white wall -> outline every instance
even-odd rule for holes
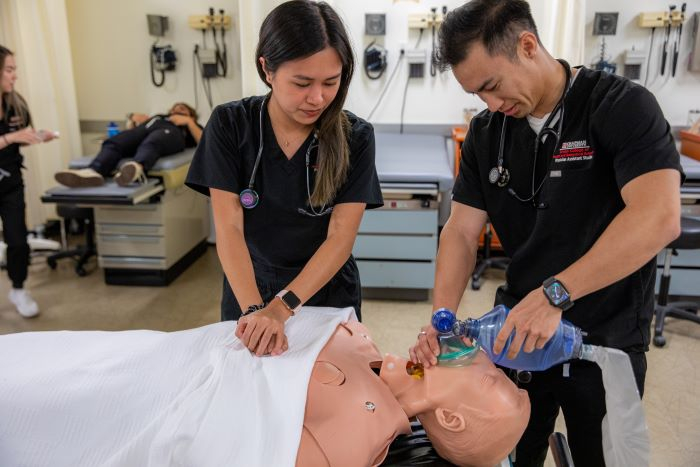
[[[126,0],[119,2],[103,0],[66,0],[81,119],[121,119],[130,111],[161,112],[176,100],[193,101],[192,50],[194,43],[201,41],[201,33],[186,26],[189,14],[206,14],[211,0],[189,0],[185,3],[166,0]],[[453,9],[463,4],[462,0],[395,1],[391,0],[329,0],[345,21],[351,35],[357,57],[357,71],[352,84],[346,107],[364,118],[368,116],[398,59],[400,46],[414,47],[419,31],[407,29],[407,20],[409,13],[428,12],[432,7]],[[254,55],[259,27],[266,14],[283,0],[220,0],[214,7],[222,7],[232,14],[234,26],[226,36],[232,62],[230,78],[212,80],[214,104],[267,91],[255,72]],[[410,80],[403,122],[411,124],[457,124],[462,121],[464,108],[484,109],[485,105],[476,97],[465,94],[449,72]],[[591,35],[594,11],[620,11],[618,34],[608,39],[609,49],[615,56],[629,47],[648,48],[648,32],[635,26],[638,11],[663,11],[668,5],[659,0],[586,0],[585,60],[589,66],[597,54],[598,39]],[[671,124],[685,124],[689,108],[700,108],[700,75],[688,73],[682,65],[689,48],[690,23],[686,23],[677,76],[674,80],[651,79],[649,88],[654,92]],[[165,87],[156,89],[150,82],[148,51],[153,40],[147,33],[146,13],[169,15],[171,28],[163,42],[174,44],[179,56],[178,71],[168,74]],[[366,12],[386,13],[387,17],[387,36],[378,39],[389,51],[389,66],[381,80],[372,81],[365,76],[362,67],[362,51],[373,38],[364,34],[364,16]],[[409,66],[404,61],[372,120],[376,123],[399,123],[401,106]],[[550,31],[552,0],[529,0],[544,44],[559,40],[577,41],[569,36],[559,39]],[[426,29],[419,47],[429,51],[431,43],[430,31]],[[199,86],[200,109],[205,120],[209,112]],[[700,0],[689,0],[688,13],[700,10]],[[658,52],[652,62],[652,74],[658,67]],[[662,34],[658,30],[656,44],[660,46]]]
[[[700,72],[687,72],[687,61],[690,50],[690,41],[692,29],[692,21],[685,21],[677,68],[676,77],[671,77],[668,71],[668,58],[665,76],[659,76],[664,31],[657,28],[655,35],[647,87],[656,97],[670,125],[686,125],[689,109],[700,109]],[[649,50],[650,40],[650,30],[637,27],[637,17],[640,12],[668,11],[669,2],[660,0],[636,0],[632,2],[625,0],[586,0],[586,65],[590,66],[592,62],[597,61],[600,51],[600,38],[592,36],[593,21],[595,12],[619,12],[617,31],[616,36],[606,36],[607,52],[618,65],[618,73],[622,73],[622,55],[626,49]],[[700,0],[687,1],[686,16],[700,10]],[[679,9],[682,2],[675,2]]]
[[[188,27],[188,16],[208,14],[209,7],[222,8],[232,17],[232,28],[227,31],[226,37],[229,59],[229,74],[227,78],[211,79],[214,105],[241,97],[240,51],[239,47],[240,29],[237,0],[189,0],[182,2],[167,0],[66,0],[70,38],[78,97],[80,120],[123,120],[128,112],[156,113],[165,111],[176,101],[184,101],[194,105],[193,63],[192,56],[194,44],[202,41],[201,31]],[[151,83],[149,63],[149,50],[155,38],[148,34],[146,14],[164,15],[169,17],[169,30],[159,43],[174,45],[178,58],[177,71],[166,73],[165,86],[158,88]],[[201,118],[204,123],[210,112],[198,77],[197,88]],[[210,48],[213,44],[210,32],[207,36],[207,44]]]
[[[425,0],[420,2],[404,1],[395,3],[391,0],[335,0],[332,4],[344,20],[351,36],[357,57],[357,67],[348,98],[346,107],[365,119],[375,104],[399,57],[399,50],[403,46],[413,50],[419,35],[418,30],[408,28],[408,14],[413,13],[429,13],[431,7],[437,7],[439,12],[444,4],[451,10],[461,5],[464,1],[450,0]],[[463,108],[486,108],[479,99],[464,92],[449,71],[430,77],[428,62],[425,78],[412,78],[408,84],[404,118],[404,123],[422,123],[453,124],[462,122]],[[364,49],[375,36],[364,36],[365,13],[386,13],[386,36],[376,38],[388,51],[388,67],[382,78],[375,81],[366,78],[362,65]],[[399,123],[402,101],[408,75],[408,65],[404,59],[372,120],[373,123]],[[431,30],[425,30],[418,49],[426,49],[429,57],[431,47]]]
[[[403,46],[413,49],[419,37],[419,30],[408,29],[408,15],[412,13],[429,13],[432,6],[440,13],[444,4],[450,10],[462,5],[464,0],[424,0],[419,2],[383,0],[336,0],[331,2],[346,23],[354,43],[358,64],[357,70],[347,102],[347,108],[366,118],[375,104],[399,57],[399,50]],[[426,66],[426,74],[424,78],[409,80],[404,117],[404,123],[423,124],[442,124],[453,125],[463,122],[463,109],[475,108],[482,111],[486,106],[478,97],[466,94],[455,80],[450,71],[431,77]],[[362,67],[363,50],[374,37],[364,35],[364,13],[386,13],[387,35],[376,40],[389,50],[387,71],[381,79],[374,81],[367,78]],[[408,74],[408,66],[405,60],[397,71],[396,76],[372,119],[372,123],[398,123],[400,119],[402,100]],[[554,27],[548,27],[552,21],[548,13],[553,10],[552,0],[530,0],[532,12],[544,44],[556,41]],[[432,41],[431,30],[425,30],[418,49],[426,49],[429,57]]]

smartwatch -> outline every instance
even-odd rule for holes
[[[559,308],[563,311],[566,311],[572,307],[574,303],[571,299],[570,295],[563,283],[554,277],[550,277],[543,282],[543,292],[551,305]]]
[[[291,313],[293,317],[301,307],[301,300],[291,291],[286,290],[282,290],[274,296],[279,298]]]

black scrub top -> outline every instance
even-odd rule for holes
[[[23,157],[20,152],[20,145],[15,143],[8,146],[0,150],[0,168],[5,168],[10,167],[21,166],[23,162]],[[14,132],[23,128],[13,123],[14,112],[8,109],[4,109],[3,118],[0,118],[0,136],[12,132]],[[28,122],[27,127],[31,122],[31,116],[27,115]]]
[[[534,204],[544,204],[544,210],[519,201],[507,192],[510,187],[522,198],[530,197],[533,165],[535,134],[525,119],[508,118],[503,165],[510,171],[511,181],[505,189],[488,182],[488,174],[497,164],[499,142],[504,114],[485,111],[474,118],[462,151],[459,174],[453,191],[453,200],[486,211],[506,253],[512,259],[506,274],[505,292],[496,300],[512,307],[529,292],[542,286],[544,280],[561,272],[585,254],[624,206],[621,190],[628,182],[645,173],[660,169],[675,169],[682,173],[678,154],[669,127],[653,95],[644,88],[620,77],[581,67],[565,99],[563,129],[558,148],[554,149],[554,138],[547,136],[538,153],[535,187],[544,179],[544,185]],[[577,300],[574,307],[563,313],[563,317],[588,332],[586,342],[633,351],[648,349],[650,323],[653,312],[656,262],[654,258],[641,268],[622,280]]]
[[[307,189],[307,169],[312,194],[314,187],[314,172],[317,150],[312,148],[310,168],[306,168],[305,154],[313,138],[311,134],[289,161],[277,143],[266,108],[263,117],[263,154],[255,177],[254,188],[260,197],[258,205],[252,209],[244,209],[244,236],[254,263],[282,269],[300,269],[306,264],[326,238],[331,213],[318,217],[310,216],[309,197]],[[186,180],[186,185],[208,196],[210,187],[238,194],[248,186],[260,143],[259,120],[263,96],[257,96],[217,106],[208,121],[197,149]],[[380,207],[383,202],[375,166],[375,145],[372,125],[346,111],[351,125],[349,138],[350,152],[350,165],[346,181],[335,196],[332,205],[355,202],[366,203],[368,209]]]

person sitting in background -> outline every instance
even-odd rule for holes
[[[121,186],[126,186],[143,178],[160,157],[177,153],[196,146],[201,138],[202,126],[198,123],[196,110],[183,102],[173,104],[167,115],[130,114],[129,125],[133,127],[105,140],[100,151],[86,169],[69,169],[55,173],[55,178],[58,183],[70,187],[93,187],[103,185],[105,180],[116,168],[121,159],[133,158],[133,160],[123,164],[113,179]]]

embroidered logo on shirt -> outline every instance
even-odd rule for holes
[[[562,143],[560,150],[553,156],[555,162],[560,163],[578,161],[587,161],[592,160],[595,154],[594,150],[592,150],[585,139],[583,140],[571,141]]]

